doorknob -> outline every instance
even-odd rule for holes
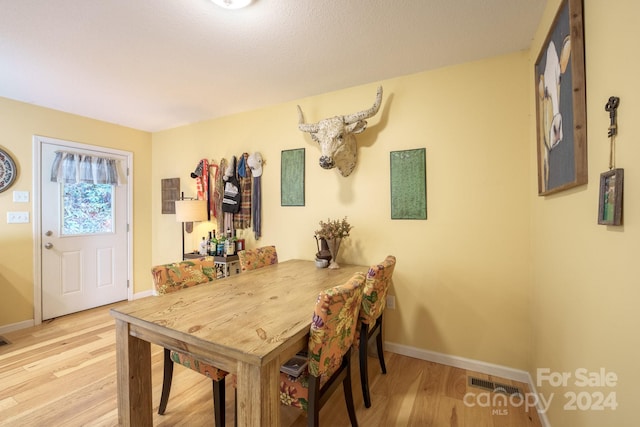
[[[47,243],[44,245],[45,249],[49,249],[48,250],[53,248],[53,244],[51,243]]]
[[[45,233],[46,236],[50,236],[54,233],[50,230],[49,230]]]

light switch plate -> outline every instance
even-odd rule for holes
[[[7,223],[29,223],[29,212],[7,212]]]
[[[391,295],[387,295],[386,298],[386,307],[392,310],[396,308],[395,305],[395,296]]]
[[[27,191],[13,191],[13,202],[22,203],[28,203],[29,201],[29,192]]]

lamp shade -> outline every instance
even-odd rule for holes
[[[195,222],[208,220],[207,209],[207,200],[176,200],[175,203],[176,221],[181,222]]]

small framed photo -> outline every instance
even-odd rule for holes
[[[598,210],[598,224],[618,226],[622,224],[623,181],[624,177],[624,169],[614,169],[600,174],[599,212]]]

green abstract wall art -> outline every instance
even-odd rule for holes
[[[284,150],[281,153],[281,206],[305,206],[304,180],[305,174],[305,148],[300,149]]]
[[[390,152],[390,159],[391,204],[391,219],[427,219],[426,188],[426,148]]]

